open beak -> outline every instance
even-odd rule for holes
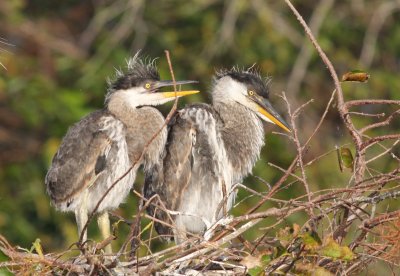
[[[161,95],[165,98],[171,98],[185,96],[195,94],[201,92],[198,90],[187,90],[183,91],[179,91],[165,92],[161,91],[156,93]],[[174,84],[177,86],[185,84],[198,83],[197,81],[188,80],[178,81],[174,82],[170,80],[165,80],[161,81],[158,81],[153,88],[158,89],[162,87],[167,87],[174,86]]]
[[[271,122],[277,125],[283,129],[288,132],[291,132],[290,127],[284,120],[275,110],[267,99],[259,97],[258,96],[256,100],[255,101],[257,105],[257,112],[261,114],[263,119],[267,121]]]

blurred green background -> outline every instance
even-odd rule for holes
[[[207,101],[211,77],[215,69],[237,65],[247,67],[256,63],[263,75],[272,77],[271,88],[271,101],[286,118],[287,108],[279,96],[284,90],[293,109],[309,100],[314,99],[297,120],[301,141],[305,141],[315,128],[334,87],[328,72],[305,36],[299,24],[283,1],[244,0],[142,1],[117,0],[79,1],[8,0],[0,2],[0,61],[6,68],[0,68],[0,232],[13,244],[28,248],[36,238],[40,238],[45,252],[64,250],[77,239],[74,215],[58,213],[51,207],[45,191],[44,178],[52,157],[68,127],[89,112],[102,107],[106,90],[106,78],[112,76],[116,68],[124,68],[126,59],[140,49],[146,55],[159,58],[157,63],[163,78],[170,78],[164,50],[169,50],[177,79],[193,79],[201,81],[197,87],[203,92],[180,100],[180,107],[189,102]],[[339,75],[354,69],[366,70],[372,75],[368,84],[344,83],[343,88],[346,99],[379,98],[398,99],[400,95],[399,67],[400,63],[400,5],[398,1],[357,0],[347,1],[320,0],[292,1],[310,25],[319,42],[333,63]],[[269,132],[266,136],[266,146],[252,175],[244,183],[262,193],[269,188],[257,176],[272,184],[281,176],[282,172],[269,166],[268,161],[286,169],[296,154],[295,146],[287,139]],[[333,108],[328,114],[328,119],[312,142],[305,158],[309,160],[351,141]],[[339,171],[334,150],[306,171],[313,192],[328,187],[342,187],[348,183],[351,173]],[[137,198],[131,194],[118,213],[129,219],[135,214]],[[277,198],[293,198],[305,194],[302,184],[294,184],[279,193]],[[385,171],[399,165],[392,159],[384,158],[372,165],[378,170]],[[241,214],[256,203],[257,198],[250,198],[240,203],[233,213]],[[370,134],[394,133],[399,128],[399,121],[394,121],[391,126]],[[390,107],[364,107],[363,112],[391,112]],[[303,223],[306,219],[303,213],[290,218],[287,223]],[[372,122],[374,118],[355,118],[358,127]],[[98,237],[96,225],[92,222],[89,237]],[[134,188],[140,191],[143,179],[139,174]],[[238,202],[250,194],[241,189]],[[121,225],[121,243],[128,228]],[[255,230],[247,235],[250,239],[260,233]],[[265,126],[268,131],[279,131],[275,126]],[[171,108],[170,104],[161,108],[164,114]]]

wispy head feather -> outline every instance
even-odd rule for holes
[[[253,87],[262,97],[269,98],[269,85],[271,80],[272,79],[268,77],[264,78],[261,76],[259,67],[254,64],[252,66],[246,69],[235,66],[230,69],[223,69],[216,71],[214,78],[214,83],[223,77],[228,76],[237,81],[243,83],[247,86]]]
[[[111,79],[107,79],[108,86],[106,98],[106,104],[109,98],[115,91],[120,90],[124,90],[141,85],[141,84],[147,80],[160,80],[160,78],[156,64],[156,59],[152,59],[148,57],[141,58],[139,50],[133,57],[129,58],[126,62],[127,63],[126,70],[116,69],[115,76]]]

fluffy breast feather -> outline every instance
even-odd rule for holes
[[[94,208],[94,206],[110,185],[127,170],[130,166],[127,147],[125,139],[125,129],[124,125],[105,110],[100,110],[90,114],[74,125],[69,129],[53,159],[52,164],[46,176],[45,182],[47,187],[47,191],[56,207],[64,211],[73,211],[80,203],[80,193],[85,189],[89,189],[89,210]],[[123,197],[129,192],[130,186],[133,182],[134,174],[131,172],[116,186],[123,187],[118,189],[119,197]],[[116,208],[123,199],[117,200],[115,198],[109,202],[104,200],[99,211],[110,207]],[[107,198],[112,198],[113,190]]]

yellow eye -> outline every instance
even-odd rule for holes
[[[146,89],[150,89],[151,85],[150,83],[146,83],[145,86]]]
[[[256,93],[252,90],[249,90],[248,93],[249,96],[252,96]]]

